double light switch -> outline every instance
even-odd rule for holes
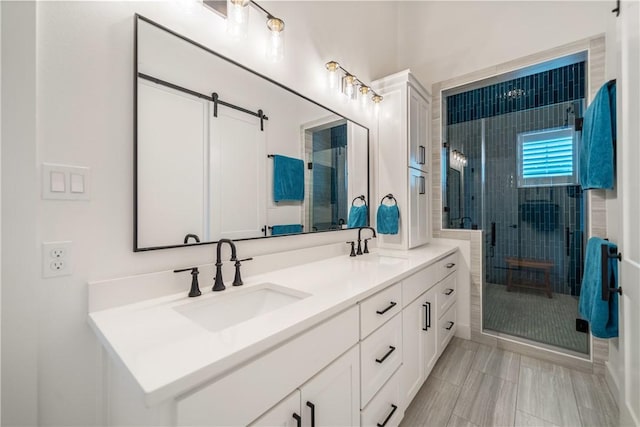
[[[80,200],[89,200],[89,187],[90,169],[86,167],[71,166],[43,163],[42,168],[42,195],[43,199]]]

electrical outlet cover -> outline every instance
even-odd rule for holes
[[[47,278],[71,275],[72,273],[72,262],[71,241],[59,241],[55,242],[43,242],[42,247],[42,272],[43,278]]]

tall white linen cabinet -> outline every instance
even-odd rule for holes
[[[397,202],[400,213],[399,233],[395,235],[381,235],[378,239],[378,246],[391,249],[408,249],[420,246],[430,241],[431,237],[430,202],[430,172],[431,134],[430,130],[431,116],[431,95],[416,79],[408,69],[372,82],[375,91],[384,97],[378,108],[378,164],[377,187],[378,191],[376,207],[384,197],[384,204],[394,204],[393,200],[385,197],[391,193]]]

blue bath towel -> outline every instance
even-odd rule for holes
[[[399,226],[399,210],[397,205],[388,205],[382,204],[378,207],[377,216],[377,229],[379,234],[397,234]]]
[[[273,181],[274,201],[300,201],[304,200],[304,163],[302,160],[274,154],[273,159],[274,162],[273,166],[274,174]]]
[[[349,213],[347,226],[350,228],[354,228],[363,227],[367,226],[368,220],[368,210],[367,205],[362,205],[360,206],[351,206]]]
[[[579,304],[579,314],[590,323],[591,331],[594,336],[600,338],[610,338],[618,336],[618,293],[611,293],[608,301],[602,301],[602,284],[601,245],[607,245],[611,251],[617,251],[616,245],[601,238],[593,237],[588,240],[586,251],[583,279]],[[608,262],[609,280],[608,287],[618,287],[618,259],[609,257]]]
[[[272,226],[271,234],[272,236],[279,235],[290,234],[303,233],[303,226],[300,224],[288,224],[286,225],[276,225]]]
[[[603,86],[585,112],[580,152],[579,171],[580,183],[584,189],[612,189],[614,185],[614,143],[616,136],[616,87],[614,82]]]

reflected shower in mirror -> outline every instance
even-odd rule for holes
[[[271,80],[264,77],[144,17],[136,16],[136,107],[135,222],[134,251],[216,242],[222,238],[239,240],[346,228],[350,199],[369,194],[368,167],[368,129]]]

